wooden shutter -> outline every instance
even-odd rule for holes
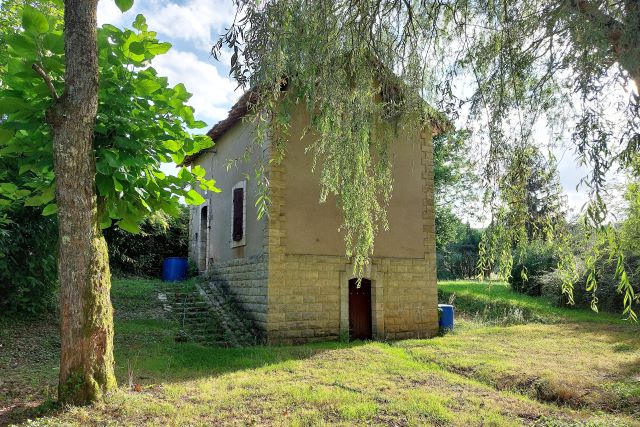
[[[243,215],[244,193],[244,188],[238,188],[233,190],[233,222],[232,237],[234,241],[241,241],[243,237]]]

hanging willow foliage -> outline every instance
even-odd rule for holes
[[[513,261],[512,250],[525,236],[532,215],[525,207],[525,171],[511,168],[513,155],[530,156],[523,147],[540,145],[540,128],[548,131],[547,147],[571,140],[579,162],[590,168],[583,182],[592,197],[584,215],[586,224],[598,235],[612,234],[606,223],[607,209],[603,199],[607,172],[615,165],[625,166],[638,156],[640,125],[638,96],[628,93],[629,84],[640,82],[640,3],[632,1],[610,2],[602,0],[411,0],[235,0],[238,18],[212,49],[215,56],[224,48],[232,49],[231,73],[241,86],[259,89],[260,96],[254,107],[255,115],[275,128],[277,157],[284,155],[288,114],[282,106],[282,88],[286,85],[288,102],[303,102],[313,118],[309,130],[318,133],[319,139],[310,149],[321,172],[323,196],[334,193],[343,211],[348,255],[353,255],[360,266],[373,252],[373,241],[377,228],[385,225],[385,207],[391,187],[387,132],[434,113],[421,102],[426,101],[454,119],[462,114],[474,132],[473,142],[484,165],[485,202],[492,208],[495,226],[481,246],[483,272],[497,264],[504,274]],[[620,260],[620,291],[626,294],[624,312],[633,319],[633,288],[624,281],[624,259]],[[572,263],[569,249],[564,247],[560,265],[566,272],[565,292],[571,293]],[[551,214],[541,234],[561,244],[569,239],[553,225]],[[376,136],[379,128],[385,129],[382,137]],[[384,96],[388,91],[401,96]]]
[[[429,114],[419,97],[406,90],[406,84],[390,71],[392,64],[386,64],[364,46],[342,31],[340,16],[344,11],[328,2],[283,2],[270,4],[260,9],[252,9],[242,22],[251,19],[251,28],[242,35],[253,43],[262,43],[261,47],[253,51],[243,50],[244,60],[261,66],[252,69],[250,75],[238,59],[240,46],[234,46],[232,71],[239,82],[247,87],[257,88],[253,108],[258,129],[256,146],[268,135],[274,149],[273,159],[278,162],[285,154],[290,112],[294,105],[303,103],[309,113],[310,123],[305,132],[312,132],[318,136],[307,149],[313,156],[313,167],[319,169],[321,189],[320,202],[325,202],[329,195],[334,195],[343,213],[341,231],[345,232],[346,256],[352,257],[356,272],[361,273],[373,252],[375,236],[379,229],[387,229],[386,208],[391,197],[392,181],[392,164],[389,153],[390,145],[402,128],[419,124]],[[225,40],[230,44],[239,34],[232,30]],[[260,200],[265,203],[269,201],[266,184]],[[279,33],[278,37],[261,38],[261,34]],[[319,16],[323,19],[304,20],[303,16]],[[297,45],[304,45],[304,49],[290,49]],[[262,56],[266,53],[271,57],[267,62]],[[222,48],[222,39],[217,48]]]

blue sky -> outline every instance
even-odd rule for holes
[[[188,90],[193,94],[190,103],[195,109],[197,118],[206,122],[210,127],[225,117],[229,109],[241,94],[235,90],[236,84],[228,77],[230,55],[225,54],[220,62],[215,60],[210,54],[210,49],[220,34],[233,20],[234,10],[232,0],[136,0],[132,9],[123,14],[116,6],[114,0],[101,0],[98,9],[99,24],[108,23],[121,27],[130,27],[137,14],[141,13],[146,17],[150,29],[157,32],[161,40],[171,42],[174,46],[168,53],[155,59],[153,65],[161,75],[167,76],[171,84],[184,83]],[[558,165],[561,183],[567,195],[569,207],[576,213],[588,199],[583,188],[576,192],[576,186],[587,170],[576,166],[574,153],[570,150],[562,150],[555,153],[559,161]],[[167,173],[175,168],[167,165]]]

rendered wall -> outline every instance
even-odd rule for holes
[[[249,161],[240,160],[235,166],[228,168],[229,160],[241,158],[248,146],[252,143],[254,125],[247,123],[239,123],[231,129],[217,141],[214,148],[216,152],[203,154],[195,163],[205,169],[207,178],[212,178],[216,180],[216,186],[222,191],[218,193],[208,192],[205,196],[206,204],[196,207],[192,208],[190,225],[191,251],[193,259],[197,249],[197,245],[194,241],[200,219],[200,210],[207,204],[208,208],[209,225],[208,238],[208,266],[220,262],[224,262],[239,258],[257,256],[265,253],[264,236],[266,223],[264,218],[257,220],[256,195],[256,179],[247,179],[246,196],[246,226],[245,230],[246,246],[231,248],[232,192],[232,187],[242,180],[246,180],[246,176],[253,178],[254,174],[254,161],[264,153],[261,148],[256,149]]]
[[[342,212],[336,205],[335,197],[328,198],[325,203],[319,204],[320,197],[319,168],[312,174],[311,170],[313,158],[312,153],[305,153],[305,149],[312,141],[313,136],[309,134],[300,140],[304,128],[308,122],[308,117],[303,108],[298,108],[292,115],[289,141],[283,167],[286,171],[286,180],[284,190],[284,202],[286,206],[286,215],[287,253],[296,254],[331,255],[341,256],[345,254],[344,234],[337,232],[342,220]],[[423,190],[423,169],[420,137],[417,130],[412,133],[408,131],[401,132],[390,150],[393,157],[393,191],[388,211],[389,231],[382,231],[376,236],[374,253],[375,257],[424,258],[423,206],[427,195]]]

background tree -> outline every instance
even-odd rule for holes
[[[14,203],[14,197],[21,197],[15,191],[23,187],[27,181],[14,160],[4,155],[0,156],[0,186],[0,284],[0,310],[6,313],[37,315],[54,308],[56,304],[55,294],[57,290],[56,245],[57,222],[55,217],[42,217],[40,208],[24,206],[19,203]],[[30,5],[62,19],[62,9],[56,0],[4,0],[0,5],[0,90],[8,89],[2,81],[10,55],[7,38],[19,31],[22,23],[22,10],[25,5]],[[22,195],[27,193],[23,188]],[[19,275],[14,273],[20,271]]]
[[[209,191],[217,191],[213,181],[204,179],[204,169],[180,170],[178,176],[166,176],[159,168],[164,161],[181,162],[184,156],[210,146],[212,142],[205,136],[192,136],[185,129],[207,126],[193,119],[193,109],[185,104],[190,96],[182,84],[172,87],[149,66],[149,60],[171,48],[169,43],[160,43],[139,15],[133,25],[135,30],[120,30],[112,26],[96,27],[96,1],[67,1],[65,5],[65,27],[56,16],[48,16],[33,7],[25,6],[22,12],[22,30],[7,36],[6,70],[2,75],[3,90],[0,96],[0,156],[16,164],[23,181],[2,183],[2,198],[12,204],[21,202],[28,206],[43,206],[43,216],[58,213],[59,233],[58,273],[60,285],[61,337],[62,345],[59,396],[62,401],[79,403],[94,400],[114,387],[112,342],[113,324],[109,298],[110,278],[106,244],[100,230],[114,223],[126,231],[139,232],[139,221],[154,210],[179,215],[179,196],[196,205],[204,199],[192,188],[198,185]],[[123,8],[131,7],[131,1],[116,1]]]
[[[224,45],[232,50],[231,72],[240,85],[260,87],[262,92],[253,109],[258,116],[274,115],[274,125],[286,132],[287,112],[276,107],[285,75],[292,98],[306,103],[313,120],[310,127],[320,135],[320,142],[311,147],[322,169],[322,191],[334,193],[343,210],[347,253],[364,263],[371,250],[376,229],[385,224],[384,204],[376,203],[389,195],[389,158],[384,155],[386,139],[369,151],[374,117],[381,116],[386,119],[432,116],[433,111],[409,98],[385,97],[379,106],[374,95],[387,92],[397,78],[380,70],[391,70],[410,89],[446,113],[466,112],[477,142],[487,141],[477,156],[485,161],[484,172],[487,199],[495,211],[499,209],[499,196],[504,190],[506,167],[516,147],[534,143],[535,129],[548,128],[551,142],[571,137],[578,157],[591,171],[584,181],[592,196],[585,217],[591,229],[605,234],[606,206],[602,198],[606,173],[617,159],[624,168],[637,153],[640,137],[637,93],[629,96],[629,87],[640,78],[640,4],[632,1],[576,0],[467,1],[337,0],[322,2],[307,0],[253,2],[249,0],[235,0],[239,18],[213,48],[215,55]],[[498,246],[487,244],[480,254],[488,263],[498,259],[509,267],[513,259],[498,254],[517,240],[524,230],[502,227]],[[634,290],[621,273],[618,290],[626,294],[625,313],[635,318],[631,305]],[[560,266],[569,267],[570,257],[561,257]],[[567,274],[566,292],[571,292],[571,274]],[[523,228],[528,218],[517,221]]]
[[[474,169],[475,163],[468,154],[470,133],[464,129],[460,131],[451,131],[437,136],[433,139],[435,203],[436,251],[441,252],[445,250],[448,245],[461,238],[463,226],[462,218],[468,220],[476,217],[474,210],[477,200],[477,189],[472,186],[477,177]]]
[[[115,225],[104,230],[105,238],[108,244],[110,265],[113,275],[147,277],[157,278],[161,276],[163,260],[168,257],[173,257],[177,256],[184,257],[188,255],[189,233],[189,207],[181,206],[180,215],[176,217],[170,216],[162,212],[156,212],[144,220],[140,226],[141,232],[135,235],[121,229]]]

